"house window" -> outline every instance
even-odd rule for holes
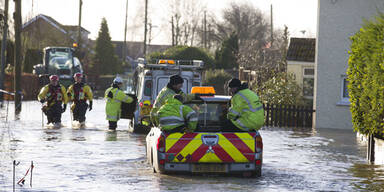
[[[304,68],[303,71],[303,96],[307,98],[313,98],[314,90],[314,68]]]
[[[349,105],[350,103],[349,98],[350,98],[348,90],[348,83],[349,83],[346,76],[344,74],[341,78],[341,87],[340,98],[341,98],[339,102],[336,104],[341,105]]]
[[[304,76],[308,75],[312,75],[313,77],[314,73],[314,69],[312,68],[304,68]]]
[[[343,87],[342,96],[343,99],[348,99],[349,101],[350,96],[349,98],[348,85],[348,79],[347,81],[346,77],[343,78],[343,84],[342,82]]]
[[[304,77],[303,80],[303,96],[306,97],[313,97],[314,87],[314,78],[306,77]]]

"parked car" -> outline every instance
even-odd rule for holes
[[[201,96],[202,100],[194,100],[186,104],[196,111],[198,115],[198,125],[196,130],[192,133],[173,133],[169,134],[164,132],[158,127],[152,127],[146,138],[146,148],[147,160],[155,172],[165,173],[178,172],[185,172],[198,173],[202,172],[213,173],[237,173],[249,175],[261,176],[263,144],[261,135],[258,131],[246,132],[223,132],[223,123],[225,119],[230,100],[230,96],[223,96],[207,94],[211,96]],[[213,86],[209,89],[213,90]]]

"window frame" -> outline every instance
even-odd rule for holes
[[[340,98],[339,102],[337,102],[337,105],[341,105],[348,106],[350,105],[350,99],[347,86],[348,86],[347,76],[345,75],[341,75],[340,82],[340,94],[339,98]],[[345,90],[347,90],[348,95],[347,97],[343,96],[345,95]]]

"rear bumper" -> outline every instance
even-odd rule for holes
[[[249,163],[224,163],[226,170],[224,173],[244,172],[248,172],[257,171],[261,168],[262,165],[256,165],[255,162],[251,162]],[[190,173],[194,172],[193,169],[194,164],[192,163],[165,163],[163,167],[162,167],[164,172],[190,172]]]

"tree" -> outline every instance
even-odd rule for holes
[[[103,18],[101,23],[101,27],[99,31],[98,36],[96,40],[95,53],[93,60],[92,67],[94,72],[98,74],[115,74],[120,72],[122,67],[121,63],[118,59],[117,55],[115,53],[115,49],[111,41],[111,37],[110,36],[108,27],[107,22],[105,18]]]
[[[216,27],[217,32],[216,34],[218,40],[222,41],[227,38],[233,33],[237,34],[239,41],[240,49],[244,46],[248,46],[250,40],[255,40],[251,43],[256,47],[253,48],[262,48],[267,41],[268,33],[268,27],[269,25],[261,11],[257,9],[250,4],[245,3],[241,4],[231,3],[229,8],[224,10],[223,13],[224,20],[222,23],[218,23]]]
[[[233,33],[232,33],[229,38],[223,41],[222,45],[220,49],[216,50],[215,57],[215,63],[216,61],[215,67],[218,69],[227,69],[238,68],[237,59],[238,51],[239,51],[237,34]]]
[[[203,85],[208,86],[212,86],[215,88],[216,94],[217,94],[221,95],[226,94],[225,85],[232,77],[231,75],[222,69],[210,69],[204,72],[204,78]]]
[[[264,102],[274,104],[297,105],[304,105],[304,100],[301,95],[301,91],[302,91],[301,87],[297,84],[292,75],[288,75],[284,71],[283,73],[279,73],[264,83],[260,86],[255,86],[253,87],[260,96],[260,99]]]

